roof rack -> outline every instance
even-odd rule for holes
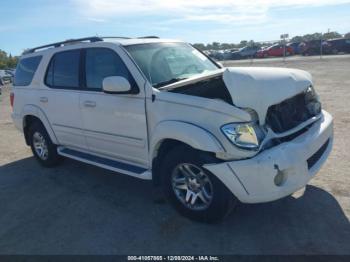
[[[130,37],[116,36],[104,36],[99,38],[106,39],[132,39]]]
[[[146,38],[150,38],[153,39],[151,38],[158,39],[160,38],[157,36],[144,36],[142,37],[137,37],[140,39]]]
[[[28,49],[23,52],[23,56],[25,54],[33,53],[41,49],[53,47],[56,48],[64,45],[78,42],[82,42],[86,41],[93,42],[103,41],[103,38],[94,36],[96,37],[88,37],[75,39],[71,39],[60,42],[58,42],[50,44],[37,47]]]
[[[87,41],[91,43],[94,42],[104,41],[102,40],[105,39],[132,39],[128,37],[118,36],[104,36],[106,37],[92,36],[94,37],[89,37],[73,39],[69,39],[61,42],[58,42],[50,44],[37,47],[28,49],[23,52],[22,55],[33,53],[42,49],[49,48],[51,47],[54,48],[60,47],[64,45],[73,44],[71,43],[85,42]],[[149,38],[158,38],[156,39],[160,38],[156,36],[145,36],[141,37],[137,37],[140,39]]]

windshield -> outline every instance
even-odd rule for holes
[[[219,68],[203,54],[188,44],[184,43],[150,43],[144,44],[124,46],[133,58],[149,81],[154,87],[158,88],[208,71],[213,71]]]

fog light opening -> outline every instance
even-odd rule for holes
[[[277,168],[277,173],[274,179],[274,182],[276,186],[283,186],[285,183],[287,179],[287,173],[284,171],[279,170],[278,166],[275,166],[276,170]]]

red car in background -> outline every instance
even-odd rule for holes
[[[284,46],[280,44],[276,44],[274,45],[258,51],[256,54],[257,57],[260,58],[268,57],[272,56],[279,57],[284,56]],[[285,50],[286,56],[293,55],[294,53],[293,48],[289,46],[285,46]]]

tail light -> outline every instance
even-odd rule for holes
[[[14,93],[10,93],[10,104],[13,109],[14,101],[14,97],[15,99]]]

